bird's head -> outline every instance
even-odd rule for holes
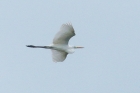
[[[75,49],[80,49],[85,47],[79,46],[74,46]]]

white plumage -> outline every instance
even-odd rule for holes
[[[75,36],[75,32],[73,26],[70,24],[63,24],[61,27],[59,33],[58,31],[53,40],[53,43],[51,45],[47,46],[41,46],[27,45],[27,47],[36,48],[40,48],[51,49],[52,53],[52,58],[54,62],[63,62],[66,58],[68,53],[69,54],[74,52],[74,49],[80,48],[84,48],[82,47],[72,46],[68,45],[68,43],[71,37]]]
[[[75,35],[75,33],[72,25],[70,24],[63,24],[61,27],[59,33],[58,31],[53,40],[53,44],[61,44],[68,45],[69,39]]]

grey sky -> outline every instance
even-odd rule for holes
[[[140,0],[82,0],[61,0],[57,1],[47,0],[0,0],[0,40],[1,44],[0,49],[0,93],[140,93]],[[70,42],[71,45],[80,45],[86,47],[83,49],[76,50],[74,54],[70,54],[64,62],[60,63],[56,63],[52,62],[51,51],[43,49],[31,49],[24,46],[29,44],[38,45],[47,45],[51,43],[54,36],[59,29],[62,24],[68,22],[72,23],[76,33],[76,36],[71,39]]]

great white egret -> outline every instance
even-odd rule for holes
[[[84,47],[72,46],[68,45],[69,39],[74,36],[75,36],[75,32],[73,27],[72,24],[63,24],[61,27],[59,33],[58,31],[53,40],[53,43],[47,46],[41,46],[27,45],[27,47],[36,48],[40,48],[51,49],[52,53],[52,58],[54,62],[61,62],[65,60],[67,56],[67,54],[75,53],[74,52],[74,50],[79,48],[83,48]]]

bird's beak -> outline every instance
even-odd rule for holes
[[[83,48],[85,47],[77,46],[75,47],[78,48]]]

